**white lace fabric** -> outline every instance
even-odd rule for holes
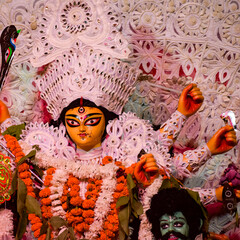
[[[192,169],[193,172],[197,171],[209,158],[210,156],[211,158],[211,153],[207,145],[208,144],[204,144],[204,145],[198,147],[197,149],[185,151],[184,154],[187,159],[188,159],[188,163]]]
[[[175,139],[179,134],[187,118],[187,117],[182,114],[178,111],[175,111],[171,116],[169,120],[168,120],[161,126],[162,132],[159,131],[158,138],[158,139],[161,143],[169,148],[172,146]],[[171,135],[173,139],[167,138]]]

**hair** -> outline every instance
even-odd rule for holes
[[[83,99],[82,104],[83,102],[83,106],[88,107],[94,107],[99,109],[103,112],[105,119],[105,128],[104,133],[102,137],[102,141],[104,140],[107,134],[106,131],[106,127],[109,121],[118,117],[118,115],[114,113],[109,111],[105,108],[101,106],[98,106],[93,102],[89,100],[85,99]],[[52,120],[51,125],[58,126],[62,123],[63,123],[65,127],[65,115],[68,110],[71,109],[78,107],[80,107],[80,98],[77,99],[71,102],[68,106],[63,109],[58,120],[57,121],[53,121]],[[69,134],[68,136],[70,137]]]
[[[156,240],[157,239],[161,238],[160,225],[160,217],[166,214],[172,215],[176,212],[182,212],[186,219],[189,226],[189,238],[194,239],[198,234],[202,233],[201,223],[204,221],[204,217],[203,212],[200,205],[193,199],[185,189],[169,188],[160,190],[156,195],[154,195],[151,201],[150,209],[146,212],[149,222],[153,225],[151,230]]]

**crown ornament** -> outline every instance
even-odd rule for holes
[[[52,116],[54,120],[58,119],[63,108],[67,106],[76,99],[82,97],[93,102],[98,106],[102,106],[111,111],[117,114],[121,113],[123,107],[128,100],[129,95],[134,91],[138,73],[136,70],[127,63],[115,58],[108,54],[104,54],[100,51],[90,48],[86,48],[81,51],[72,50],[64,53],[53,62],[49,66],[47,71],[42,78],[36,81],[41,94],[41,98],[45,100],[47,104],[47,109]]]

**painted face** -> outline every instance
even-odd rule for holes
[[[88,151],[94,148],[101,146],[101,139],[103,135],[105,128],[105,118],[103,113],[100,109],[93,107],[76,107],[76,108],[68,110],[65,115],[65,123],[67,131],[69,135],[74,142],[78,148]]]
[[[160,219],[160,230],[162,237],[161,239],[164,240],[187,240],[189,236],[189,226],[187,223],[186,219],[182,213],[183,212],[175,212],[173,216],[171,216],[167,214],[163,215]]]

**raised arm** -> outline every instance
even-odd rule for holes
[[[172,115],[170,119],[161,126],[158,137],[162,144],[163,144],[169,148],[173,145],[174,141],[178,135],[184,124],[187,118],[197,112],[198,110],[201,106],[203,102],[204,98],[201,91],[200,90],[197,86],[197,85],[193,83],[189,85],[183,90],[179,99],[178,107],[176,112]]]
[[[232,149],[237,143],[236,133],[232,127],[227,125],[219,129],[208,142],[208,143],[198,147],[197,149],[185,151],[183,154],[179,154],[174,156],[172,164],[173,172],[177,178],[182,179],[190,176],[190,172],[195,172],[213,155],[224,153]]]

